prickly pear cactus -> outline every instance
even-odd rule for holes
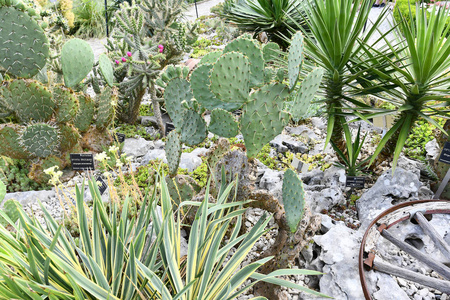
[[[7,124],[0,124],[0,140],[2,141],[0,144],[0,156],[7,156],[11,158],[18,159],[24,159],[29,158],[30,154],[25,151],[22,147],[19,142],[20,132],[24,130],[24,126],[9,123]]]
[[[20,205],[18,201],[11,199],[8,200],[4,202],[2,210],[14,224],[19,218],[19,211],[17,207],[18,206]],[[6,219],[1,216],[0,217],[0,223],[4,226],[6,226],[10,224]]]
[[[169,174],[172,178],[176,173],[179,165],[182,152],[181,144],[181,140],[180,134],[175,131],[171,131],[168,135],[166,140],[165,149],[169,170]]]
[[[301,180],[295,172],[290,169],[288,169],[284,174],[282,189],[282,193],[283,201],[287,222],[291,231],[291,232],[295,233],[297,229],[299,224],[303,217],[305,205],[305,192],[303,188],[303,184]]]
[[[216,97],[224,102],[235,105],[232,110],[239,109],[248,99],[250,84],[250,67],[248,59],[243,54],[235,52],[229,52],[221,56],[214,65],[211,74],[211,90],[216,96]]]
[[[88,95],[83,93],[78,95],[79,106],[79,110],[77,114],[74,119],[74,124],[78,131],[82,133],[88,130],[93,120],[95,112],[95,103],[93,99]]]
[[[318,89],[322,79],[323,75],[323,68],[315,68],[303,81],[300,88],[294,96],[294,100],[286,103],[286,110],[290,112],[294,121],[297,121],[306,115],[307,111],[310,106],[311,100],[313,100],[314,96]]]
[[[114,71],[113,66],[110,60],[106,54],[101,54],[99,57],[98,66],[101,74],[109,86],[112,87],[114,83]]]
[[[262,84],[264,79],[264,72],[263,74],[264,66],[264,61],[262,53],[260,49],[255,43],[253,39],[242,38],[238,38],[233,41],[227,44],[224,49],[224,53],[235,51],[240,53],[247,57],[250,65],[250,85],[254,87]]]
[[[239,124],[235,120],[234,116],[231,113],[219,108],[215,109],[211,112],[211,120],[208,129],[209,131],[222,137],[230,138],[237,135],[239,131]]]
[[[207,53],[199,62],[198,65],[199,66],[206,64],[214,64],[223,53],[222,51],[215,51]]]
[[[70,40],[65,43],[62,49],[61,54],[61,62],[65,85],[70,88],[75,86],[83,80],[88,74],[92,70],[94,63],[94,54],[92,49],[88,43],[80,39],[75,38]]]
[[[73,90],[67,88],[62,85],[57,85],[53,91],[53,98],[56,103],[57,107],[55,115],[56,121],[59,123],[63,123],[67,122],[72,121],[78,112],[79,108],[79,103],[77,98]]]
[[[210,75],[213,65],[211,64],[206,64],[199,66],[193,71],[191,75],[190,82],[192,89],[193,94],[195,98],[201,105],[207,109],[212,110],[216,108],[223,108],[229,110],[233,109],[237,106],[233,103],[230,105],[222,101],[215,96],[210,89]]]
[[[107,128],[113,122],[115,114],[115,108],[117,104],[118,98],[118,93],[116,88],[106,87],[101,94],[97,94],[98,109],[97,114],[96,125],[98,129],[102,130]]]
[[[186,109],[186,108],[182,103],[183,101],[190,102],[193,97],[189,82],[182,78],[175,78],[169,82],[166,88],[164,95],[167,110],[176,128],[181,128],[183,125],[183,120],[182,116]]]
[[[49,46],[48,41],[41,27],[26,13],[11,7],[0,7],[0,51],[1,55],[0,64],[8,73],[16,77],[30,78],[38,73],[46,64],[49,53]]]
[[[204,141],[207,135],[207,129],[206,124],[202,117],[195,111],[191,109],[186,109],[182,116],[183,124],[179,127],[181,130],[181,141],[186,144],[190,146],[196,145]]]
[[[244,106],[241,121],[241,131],[243,135],[248,157],[251,158],[255,157],[265,144],[269,143],[274,137],[281,133],[283,129],[287,124],[289,120],[289,116],[287,112],[282,111],[283,100],[288,96],[288,91],[287,87],[281,84],[274,84],[269,86],[265,86],[251,95],[251,101]]]
[[[58,166],[60,170],[64,168],[67,164],[60,157],[53,155],[51,155],[45,158],[41,158],[34,162],[33,163],[29,172],[28,175],[29,178],[41,184],[48,183],[51,177],[48,175],[44,173],[44,170],[54,166]]]
[[[48,121],[52,116],[55,105],[51,92],[47,90],[47,88],[37,81],[22,79],[16,79],[9,82],[10,99],[12,101],[6,105],[11,110],[13,110],[21,122],[37,121],[44,122]]]
[[[262,52],[263,50],[263,57],[266,64],[274,62],[278,58],[280,54],[279,53],[281,50],[279,45],[273,42],[270,42],[264,46]]]
[[[44,123],[36,123],[26,127],[21,133],[20,138],[20,143],[22,147],[34,156],[40,157],[44,158],[54,153],[57,148],[59,144],[59,135],[58,130],[54,127],[48,124]]]
[[[78,131],[74,126],[69,123],[70,124],[59,124],[58,127],[60,134],[60,145],[59,149],[62,153],[74,147],[78,142],[81,138],[81,136]]]
[[[288,68],[289,84],[289,88],[292,90],[295,86],[298,80],[299,75],[300,71],[303,61],[304,54],[303,53],[303,36],[299,31],[292,37],[291,44],[289,49],[288,58]]]
[[[180,66],[168,65],[163,71],[160,75],[160,77],[156,80],[156,84],[162,88],[166,88],[167,84],[172,80],[176,78],[180,78],[187,79],[187,78],[189,74],[189,68],[185,66]]]

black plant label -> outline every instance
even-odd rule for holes
[[[439,158],[439,162],[444,162],[442,163],[450,164],[450,142],[446,142],[442,150],[441,154]]]
[[[87,153],[72,153],[71,152],[70,157],[72,168],[72,170],[80,171],[89,170],[93,170],[95,169],[94,165],[94,161],[93,154]]]
[[[365,182],[365,177],[351,176],[347,176],[346,179],[346,187],[359,188],[364,188]]]
[[[119,143],[123,143],[125,141],[126,135],[121,133],[114,133],[113,136],[114,141]]]
[[[96,180],[98,184],[99,190],[101,195],[103,195],[103,193],[107,190],[108,186],[104,180],[99,176],[96,179]]]
[[[171,131],[175,129],[175,128],[174,124],[170,122],[166,122],[165,129],[165,136],[167,136],[167,134]]]

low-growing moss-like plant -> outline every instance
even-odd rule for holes
[[[411,158],[424,161],[426,159],[426,155],[425,144],[434,139],[437,134],[438,129],[432,124],[422,119],[420,119],[413,128],[411,133],[408,138],[405,144],[404,151],[403,149],[405,155]],[[445,122],[445,120],[441,118],[437,118],[436,120],[441,127]]]
[[[158,132],[155,136],[151,136],[153,135],[148,134],[144,126],[140,125],[121,124],[119,128],[116,129],[116,132],[120,133],[125,134],[126,138],[133,138],[137,135],[138,135],[147,140],[151,140],[158,139],[160,136]]]
[[[29,167],[29,162],[23,159],[12,159],[8,157],[4,156],[0,156],[0,179],[5,183],[8,192],[15,192],[28,191],[49,189],[51,187],[47,184],[40,184],[36,182],[28,177]]]

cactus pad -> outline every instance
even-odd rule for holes
[[[196,145],[204,141],[207,135],[207,130],[205,121],[202,118],[197,112],[191,109],[186,109],[183,114],[182,117],[183,122],[181,128],[180,126],[181,132],[181,141],[186,144],[190,146]]]
[[[174,176],[177,172],[178,167],[179,165],[182,152],[181,144],[181,140],[180,134],[173,130],[168,135],[166,139],[165,150],[167,160],[169,169],[169,174],[170,176]]]
[[[44,123],[38,123],[27,126],[22,132],[20,138],[20,142],[23,147],[34,156],[40,157],[44,158],[52,154],[56,150],[59,143],[59,139],[58,130],[54,127],[48,124]]]
[[[30,156],[20,144],[19,141],[20,132],[24,129],[24,126],[8,123],[10,124],[0,124],[0,140],[2,141],[0,144],[0,156],[7,156],[14,159],[26,159]]]
[[[81,137],[78,131],[73,125],[62,124],[57,127],[59,127],[60,137],[60,152],[64,152],[74,147],[77,142],[81,139]]]
[[[214,65],[211,74],[211,91],[215,94],[217,98],[227,103],[231,103],[235,104],[237,108],[241,107],[248,99],[250,83],[250,68],[248,60],[243,54],[235,52],[230,52],[221,56]]]
[[[263,82],[263,77],[264,61],[262,52],[252,39],[242,38],[238,38],[233,41],[227,44],[224,49],[224,53],[235,51],[241,53],[247,57],[250,65],[250,81],[251,86],[260,86]]]
[[[205,64],[198,67],[192,72],[190,80],[191,85],[194,97],[203,107],[209,110],[212,110],[216,108],[222,108],[231,111],[236,110],[239,106],[234,103],[228,103],[220,101],[211,91],[209,87],[210,83],[209,79],[210,75],[213,65],[209,64]]]
[[[263,51],[263,57],[266,64],[274,62],[279,56],[279,51],[281,51],[280,46],[277,44],[273,42],[270,42],[264,46]]]
[[[294,101],[289,102],[286,108],[291,114],[294,120],[297,121],[304,116],[307,112],[311,102],[313,98],[319,87],[323,74],[323,68],[315,68],[303,81],[300,88],[294,96]]]
[[[99,94],[97,94],[97,100],[98,106],[96,124],[97,128],[101,130],[106,129],[110,125],[111,125],[114,119],[115,115],[115,108],[117,104],[118,98],[118,92],[116,88],[107,87]]]
[[[110,60],[106,54],[101,54],[99,57],[98,65],[101,74],[109,86],[112,87],[114,82],[114,71],[113,66]]]
[[[72,121],[78,112],[79,108],[79,103],[77,98],[73,90],[67,88],[62,85],[56,85],[53,91],[53,98],[56,103],[57,107],[55,116],[58,123],[63,123],[67,122]]]
[[[223,54],[222,51],[213,51],[215,52],[210,52],[208,53],[199,61],[198,66],[200,66],[206,64],[214,64],[221,55]]]
[[[211,120],[208,129],[209,131],[222,137],[230,138],[236,136],[239,131],[239,124],[235,121],[234,117],[231,113],[226,111],[222,109],[214,109],[211,113]]]
[[[288,57],[288,69],[289,83],[289,87],[291,91],[296,84],[298,80],[299,74],[303,60],[304,55],[303,52],[303,36],[299,31],[293,36],[289,50]]]
[[[18,201],[11,199],[8,200],[7,199],[3,205],[2,211],[8,216],[10,220],[14,223],[19,219],[19,211],[18,206],[20,206],[20,204]],[[9,223],[6,219],[1,216],[0,217],[0,224],[1,224],[6,227]]]
[[[269,143],[274,137],[281,133],[283,129],[286,125],[289,119],[289,115],[281,110],[282,104],[288,93],[287,87],[281,84],[274,84],[269,86],[265,86],[251,95],[251,101],[246,104],[243,109],[243,113],[241,119],[241,131],[243,135],[248,157],[251,158],[255,157],[265,144]]]
[[[94,64],[94,54],[92,49],[88,43],[80,39],[75,38],[70,40],[66,42],[62,48],[61,55],[61,62],[65,85],[68,87],[74,87],[84,79],[92,69]]]
[[[167,111],[174,124],[176,128],[181,128],[183,125],[183,121],[182,117],[185,110],[187,109],[183,106],[182,101],[190,102],[193,97],[192,92],[190,88],[189,82],[184,79],[180,78],[175,78],[168,83],[164,93],[164,97],[166,105]]]
[[[2,53],[2,58],[0,64],[7,72],[17,77],[29,78],[37,74],[41,68],[45,67],[49,53],[49,46],[48,41],[41,27],[28,15],[24,12],[19,11],[12,7],[0,7],[0,53]]]
[[[65,166],[65,165],[62,159],[54,155],[51,155],[43,159],[42,158],[32,164],[30,171],[28,174],[28,177],[33,180],[40,184],[48,183],[48,182],[51,178],[50,176],[44,173],[44,169],[45,170],[54,166],[58,166],[61,171]]]
[[[283,203],[285,211],[287,222],[291,231],[291,232],[295,233],[297,229],[299,224],[303,217],[305,204],[305,192],[303,188],[303,184],[301,180],[295,172],[290,169],[285,171],[283,180],[282,191]]]
[[[88,95],[83,93],[78,95],[79,106],[79,110],[77,114],[74,119],[74,124],[80,133],[81,132],[86,132],[89,128],[92,122],[95,112],[95,103],[91,97]]]

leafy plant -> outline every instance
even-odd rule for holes
[[[336,163],[337,166],[342,168],[346,170],[347,176],[357,176],[361,174],[364,167],[370,157],[358,162],[358,157],[360,154],[365,140],[367,136],[367,133],[361,140],[360,132],[361,128],[359,127],[356,137],[353,142],[351,133],[347,124],[344,124],[343,128],[346,141],[346,152],[341,151],[333,141],[331,141],[331,144],[334,149],[343,162],[344,164],[340,163]]]
[[[36,182],[28,177],[29,167],[29,162],[23,159],[19,160],[9,158],[4,156],[0,156],[0,181],[4,182],[6,186],[8,192],[33,191],[47,189],[50,187],[46,184],[40,184]]]
[[[75,25],[76,35],[84,38],[89,37],[96,37],[98,38],[106,36],[106,27],[104,13],[104,8],[103,3],[97,0],[79,0],[80,2],[74,10],[75,16]]]

